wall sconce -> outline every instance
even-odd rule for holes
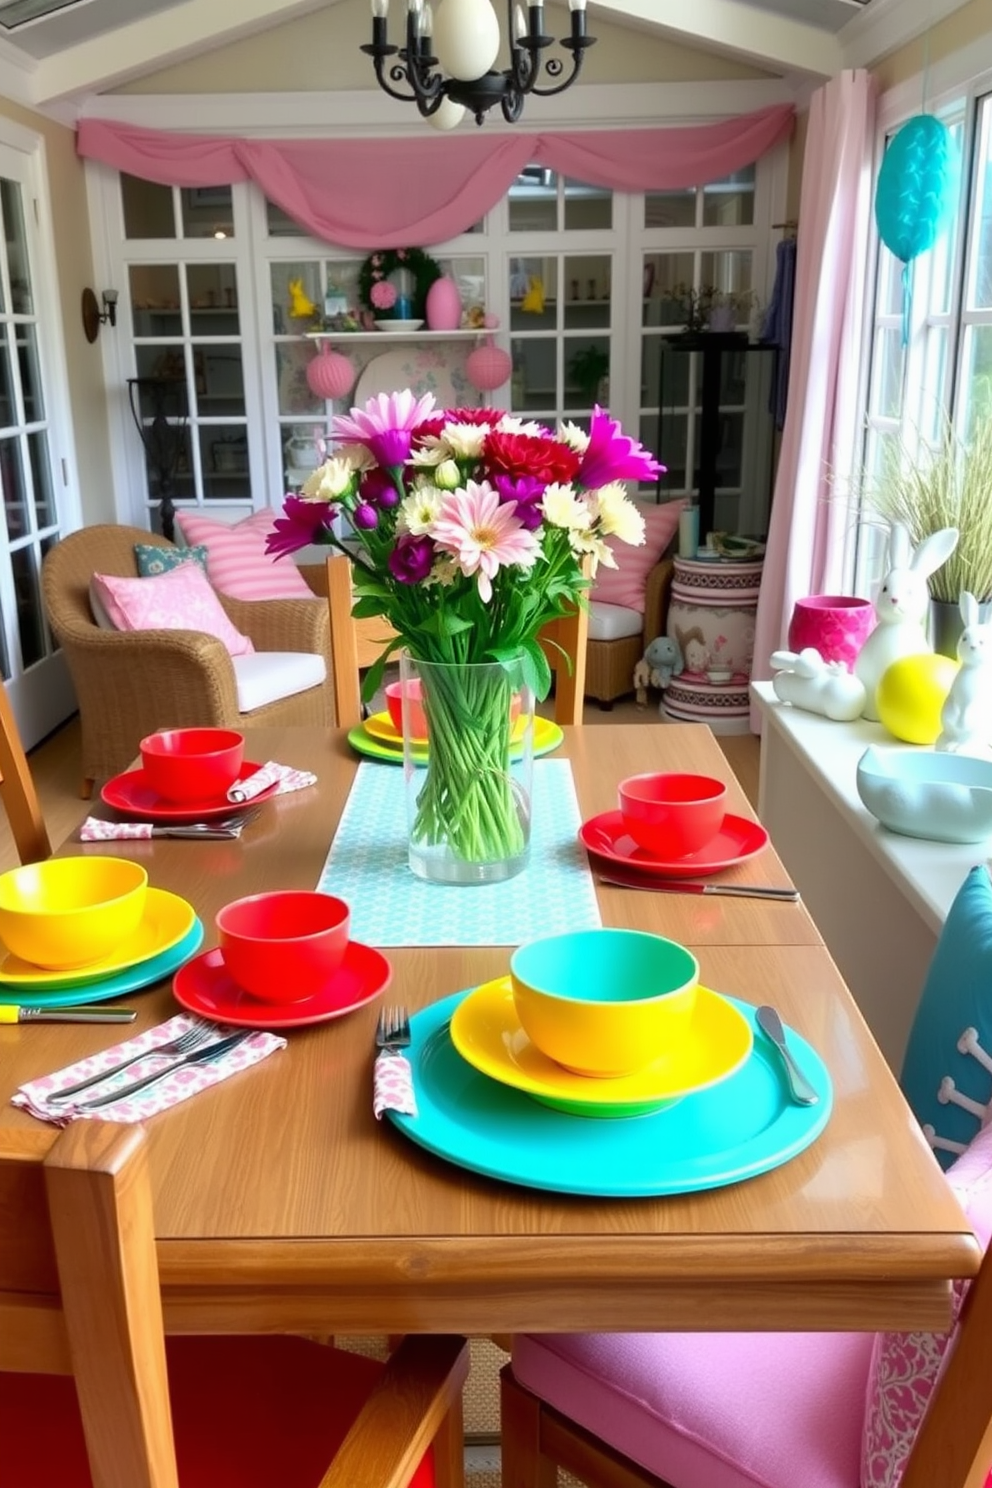
[[[88,342],[93,343],[97,339],[100,324],[107,321],[112,328],[116,325],[116,311],[119,293],[116,289],[106,289],[102,291],[103,312],[101,313],[94,291],[86,287],[82,295],[82,315],[84,332]]]

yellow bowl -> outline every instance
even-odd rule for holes
[[[625,1076],[655,1061],[683,1037],[695,1003],[700,970],[695,956],[684,946],[648,933],[612,927],[544,937],[517,948],[510,960],[510,976],[517,1015],[527,1036],[542,1053],[574,1073],[601,1079]]]
[[[145,910],[148,879],[146,870],[137,863],[124,859],[98,855],[61,858],[23,866],[0,875],[0,938],[13,955],[46,969],[67,970],[102,959],[138,928]]]
[[[897,739],[911,744],[932,745],[941,733],[941,712],[960,664],[940,654],[920,653],[898,659],[885,670],[876,690],[876,705],[880,722]]]

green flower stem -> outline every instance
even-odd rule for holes
[[[433,846],[447,845],[456,856],[467,862],[490,862],[519,855],[527,845],[510,770],[512,673],[497,666],[431,666],[421,669],[422,701],[428,723],[429,746],[426,773],[417,803],[413,839]]]

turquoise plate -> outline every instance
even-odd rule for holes
[[[199,918],[195,918],[193,925],[183,940],[148,960],[100,981],[77,987],[56,987],[48,991],[26,991],[11,985],[0,986],[0,1003],[31,1007],[57,1006],[62,1007],[78,1006],[108,1000],[143,988],[168,977],[198,951],[204,937],[204,928]]]
[[[732,997],[727,999],[745,1015],[755,1033],[753,1054],[736,1074],[715,1087],[688,1096],[666,1110],[633,1118],[602,1121],[553,1110],[479,1073],[458,1055],[447,1032],[451,1016],[466,992],[457,993],[414,1015],[410,1055],[419,1114],[416,1118],[388,1111],[391,1121],[414,1142],[459,1166],[484,1175],[536,1189],[601,1197],[651,1196],[698,1191],[728,1185],[783,1165],[811,1144],[827,1124],[832,1106],[832,1085],[827,1069],[811,1045],[789,1029],[789,1046],[821,1098],[816,1106],[800,1107],[789,1102],[775,1051],[755,1026],[753,1007]]]

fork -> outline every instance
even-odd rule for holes
[[[375,1035],[376,1048],[381,1052],[396,1055],[411,1045],[411,1034],[409,1014],[406,1008],[401,1006],[383,1006],[380,1012]]]
[[[82,1091],[101,1083],[111,1076],[119,1073],[137,1062],[154,1054],[181,1055],[192,1052],[207,1044],[216,1031],[215,1025],[208,1023],[198,1023],[176,1038],[138,1054],[69,1087],[64,1088],[47,1096],[47,1101],[53,1104],[72,1097]]]

